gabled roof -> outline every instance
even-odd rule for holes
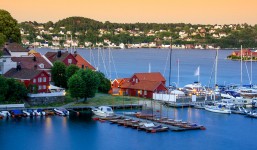
[[[83,68],[82,67],[83,64],[85,69],[86,68],[93,70],[96,70],[91,64],[80,55],[78,54],[73,54],[73,55],[77,61],[77,64],[76,64],[79,68]]]
[[[135,84],[130,84],[132,83],[127,82],[121,85],[121,88],[125,88],[138,90],[142,90],[153,91],[157,89],[158,87],[158,86],[162,85],[162,82],[160,81],[148,81],[142,80],[144,81],[141,81]]]
[[[56,61],[60,61],[63,62],[66,57],[70,55],[72,55],[74,58],[74,56],[66,51],[67,52],[61,52],[61,56],[59,58],[58,56],[58,52],[47,52],[45,55],[52,63]]]
[[[36,58],[32,57],[12,57],[12,59],[11,57],[12,61],[19,63],[20,63],[21,67],[22,68],[31,69],[35,69],[35,64],[37,67],[37,69],[51,69],[52,65],[48,63],[49,62],[42,57],[34,57]],[[39,66],[41,66],[42,63],[44,66],[43,68]]]
[[[24,68],[18,71],[17,70],[16,68],[13,68],[11,69],[7,72],[4,74],[4,77],[10,78],[21,79],[30,79],[28,80],[32,79],[41,73],[45,71],[41,70],[26,69]]]
[[[166,81],[164,77],[163,77],[161,73],[157,72],[154,72],[150,73],[135,73],[133,76],[135,75],[140,81],[144,80],[151,81]]]
[[[11,55],[6,48],[1,47],[0,50],[1,51],[3,52],[3,56],[11,56]]]
[[[15,52],[28,52],[29,50],[21,46],[20,44],[16,43],[7,43],[6,42],[5,47],[8,51]]]

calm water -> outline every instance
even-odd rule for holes
[[[177,109],[169,108],[163,111],[163,115],[169,117],[198,123],[206,126],[207,130],[203,131],[170,132],[151,134],[120,126],[93,121],[89,115],[62,117],[56,116],[50,117],[46,117],[0,120],[0,150],[24,149],[27,150],[52,150],[67,149],[82,150],[86,149],[93,150],[118,150],[122,149],[127,150],[135,149],[150,150],[154,150],[158,149],[163,150],[173,149],[186,150],[204,150],[208,149],[213,150],[233,149],[256,150],[257,146],[256,142],[257,136],[257,119],[248,118],[244,116],[231,114],[231,115],[218,114],[191,108],[185,109]],[[116,73],[113,69],[116,68],[118,77],[129,77],[136,72],[147,72],[149,64],[151,62],[151,71],[157,71],[164,73],[166,61],[168,54],[168,50],[158,49],[131,49],[127,50],[112,50],[112,59],[111,63],[115,62],[110,69],[108,69],[108,51],[101,52],[99,69],[112,78],[116,78]],[[207,85],[210,79],[215,55],[215,51],[211,50],[173,50],[172,61],[172,82],[177,82],[177,59],[180,59],[180,84],[181,86],[194,81],[198,79],[194,75],[195,70],[199,65],[201,68],[201,80],[204,85]],[[219,50],[218,82],[222,84],[235,83],[240,83],[240,62],[226,60],[225,57],[233,51],[225,51]],[[98,50],[93,50],[91,54],[91,62],[97,66],[98,58]],[[253,83],[257,82],[257,64],[253,62]],[[90,61],[90,50],[79,50],[77,51]],[[249,83],[246,67],[244,63],[243,80],[245,84]],[[40,52],[45,53],[47,49],[39,49]],[[250,65],[249,61],[246,65],[250,72]],[[164,75],[168,77],[168,67]],[[111,76],[108,74],[111,69]]]
[[[113,79],[123,77],[131,77],[134,73],[139,72],[149,72],[149,64],[150,64],[152,72],[160,72],[164,75],[166,79],[168,85],[169,62],[169,49],[137,49],[115,50],[111,50],[111,54],[109,58],[109,51],[105,49],[99,51],[96,49],[90,51],[89,49],[78,49],[77,51],[93,65],[97,67],[98,65],[101,72],[105,73],[106,77]],[[180,87],[198,80],[197,76],[193,76],[198,66],[200,66],[200,80],[202,84],[208,86],[208,85],[213,86],[214,82],[214,65],[216,50],[173,50],[172,55],[172,62],[171,69],[172,73],[171,77],[171,81],[174,85],[178,83]],[[218,62],[217,81],[218,84],[240,84],[241,75],[240,66],[240,61],[232,61],[225,58],[232,53],[232,50],[219,50]],[[251,62],[243,62],[243,84],[249,84],[251,77]],[[257,62],[253,62],[252,82],[253,83],[257,84]],[[43,54],[50,49],[38,49]],[[179,67],[179,83],[178,82],[178,65]]]
[[[150,150],[160,149],[161,150],[175,149],[186,150],[204,150],[208,149],[212,150],[231,149],[237,150],[238,149],[253,150],[257,149],[256,141],[257,137],[257,120],[238,115],[231,114],[231,115],[218,114],[191,108],[185,109],[176,109],[174,114],[174,109],[170,108],[169,107],[168,116],[173,118],[175,113],[176,118],[182,119],[203,124],[206,126],[207,130],[203,131],[201,130],[197,131],[175,132],[170,131],[162,133],[148,133],[129,128],[125,128],[114,124],[104,123],[91,120],[90,116],[86,115],[82,116],[58,117],[60,116],[31,118],[23,118],[19,120],[12,119],[6,120],[0,120],[0,136],[1,150],[23,149],[28,150],[62,149],[67,150],[71,149],[76,150],[90,149],[91,150],[99,150],[103,149],[108,150],[118,150],[122,149],[127,150],[135,149]]]

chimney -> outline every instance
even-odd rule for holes
[[[17,71],[20,71],[21,70],[21,66],[19,61],[18,64],[16,68]]]
[[[74,53],[74,57],[78,56],[77,55],[77,51],[75,49]]]
[[[58,58],[61,57],[62,54],[60,50],[59,52],[58,50],[57,55]]]
[[[9,43],[12,43],[13,42],[12,38],[9,38]]]

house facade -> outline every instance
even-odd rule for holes
[[[124,95],[140,97],[149,98],[153,98],[153,93],[166,93],[167,91],[167,89],[165,85],[166,81],[165,79],[160,73],[156,72],[154,73],[135,73],[131,78],[122,80],[117,80],[112,83],[112,88],[114,92],[117,87],[119,90],[119,95]],[[118,84],[118,88],[117,86]]]
[[[4,74],[12,68],[15,68],[17,65],[17,63],[12,61],[11,58],[11,54],[6,50],[8,49],[4,48],[0,50],[1,52],[2,50],[2,54],[3,54],[1,58],[0,59],[0,75],[3,74]]]
[[[4,74],[4,77],[8,78],[12,78],[16,79],[25,84],[25,85],[31,93],[35,92],[40,93],[47,93],[49,92],[50,78],[49,74],[46,71],[42,70],[38,70],[22,68],[18,65],[17,64],[17,68],[13,68]]]

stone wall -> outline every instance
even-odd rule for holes
[[[58,102],[64,102],[65,98],[65,96],[51,96],[47,97],[28,97],[28,99],[26,100],[29,105],[32,106],[42,105],[46,105]]]

